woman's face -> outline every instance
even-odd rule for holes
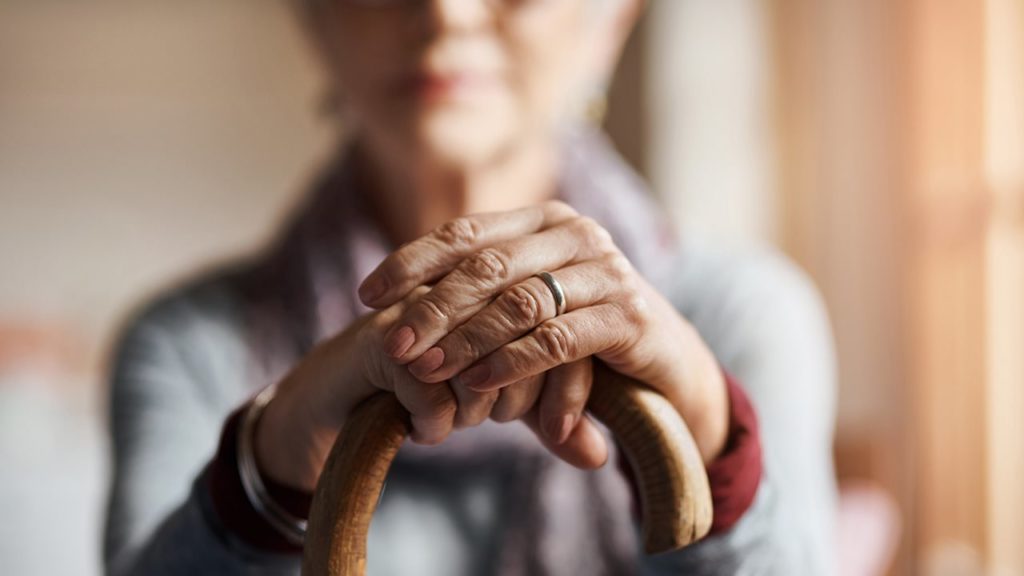
[[[606,74],[617,40],[609,6],[621,5],[620,0],[323,0],[309,13],[318,46],[350,120],[359,134],[387,152],[407,155],[409,160],[428,160],[457,168],[485,163],[531,138],[544,137],[577,103],[588,86]]]

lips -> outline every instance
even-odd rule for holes
[[[408,75],[400,84],[400,90],[416,98],[430,101],[443,100],[462,100],[474,98],[486,91],[495,87],[498,79],[496,75],[472,71],[440,72],[423,71]]]

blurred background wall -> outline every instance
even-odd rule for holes
[[[99,574],[99,528],[105,490],[104,362],[119,320],[146,295],[202,265],[250,249],[268,237],[321,154],[324,137],[315,112],[317,80],[283,2],[267,0],[232,1],[0,0],[0,574]],[[55,540],[69,543],[54,550]]]
[[[815,278],[830,308],[840,357],[841,396],[836,455],[844,490],[844,574],[1024,575],[1024,211],[1024,0],[654,0],[631,42],[613,91],[608,129],[629,159],[650,179],[688,237],[732,246],[768,243],[782,247]],[[283,0],[82,0],[0,0],[0,472],[0,565],[4,574],[97,574],[106,461],[102,406],[105,355],[117,325],[132,305],[173,279],[264,242],[329,148],[331,131],[318,117],[319,82]],[[69,545],[55,551],[51,543],[58,532]]]

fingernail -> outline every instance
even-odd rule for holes
[[[436,346],[431,348],[424,353],[415,361],[409,365],[409,369],[412,374],[418,378],[422,379],[428,376],[439,368],[444,363],[445,355],[444,350]]]
[[[545,423],[545,433],[551,440],[557,444],[562,444],[567,440],[573,428],[574,418],[570,413],[559,417],[557,416],[549,418]]]
[[[457,384],[476,391],[485,391],[479,389],[491,377],[491,369],[487,364],[481,364],[463,372],[456,377]]]
[[[572,432],[576,422],[574,415],[566,414],[562,419],[558,442],[559,444],[564,443],[568,439]]]
[[[389,286],[386,277],[377,274],[366,279],[360,287],[358,291],[359,296],[363,303],[368,305],[380,299],[386,292]]]
[[[385,344],[385,348],[387,352],[391,357],[396,359],[402,356],[412,347],[415,342],[415,334],[411,327],[407,326],[403,326],[390,335]]]

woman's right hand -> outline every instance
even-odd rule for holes
[[[305,491],[313,491],[329,453],[349,414],[362,401],[381,390],[394,391],[413,418],[412,439],[420,443],[435,444],[443,440],[450,431],[457,404],[450,387],[445,384],[425,384],[415,379],[405,367],[396,364],[383,354],[381,343],[385,332],[409,303],[425,292],[424,287],[389,308],[368,314],[358,319],[337,335],[320,343],[296,364],[280,383],[275,396],[267,406],[257,427],[255,442],[256,457],[261,472],[277,482]]]

